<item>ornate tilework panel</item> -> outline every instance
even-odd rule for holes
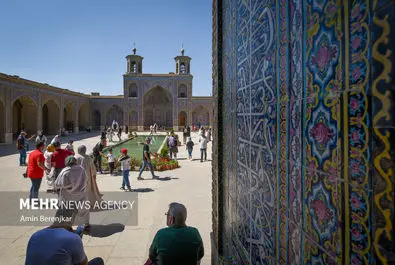
[[[219,89],[223,102],[222,118],[223,156],[218,162],[225,166],[219,180],[224,183],[223,200],[218,203],[224,214],[218,221],[224,228],[223,232],[222,264],[395,264],[395,212],[394,193],[395,121],[393,114],[395,93],[394,68],[392,64],[395,59],[395,36],[393,29],[395,22],[395,2],[386,0],[215,0],[222,3],[223,67],[218,72],[223,71],[223,90]]]

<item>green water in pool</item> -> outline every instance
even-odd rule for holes
[[[142,160],[143,154],[143,146],[145,142],[145,140],[147,136],[140,135],[133,139],[127,141],[119,145],[114,146],[112,147],[110,146],[105,148],[104,152],[107,153],[109,148],[113,148],[112,149],[114,156],[118,158],[121,154],[120,150],[124,148],[128,149],[128,155],[132,157],[139,159],[137,160]],[[161,135],[157,135],[155,136],[150,136],[151,140],[150,147],[150,152],[155,153],[153,152],[158,152],[159,149],[163,142],[165,138],[165,136]]]

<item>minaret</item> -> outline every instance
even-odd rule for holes
[[[176,74],[180,75],[185,74],[190,74],[190,63],[191,59],[189,56],[185,56],[184,54],[184,50],[182,47],[181,52],[181,56],[177,56],[175,57],[176,67]]]
[[[126,56],[127,62],[127,74],[141,74],[142,72],[142,63],[143,57],[136,55],[136,48],[134,47],[132,51],[133,51],[133,54],[129,55]]]

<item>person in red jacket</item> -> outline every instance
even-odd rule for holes
[[[45,146],[44,142],[38,142],[36,145],[36,150],[35,150],[29,154],[27,173],[27,175],[30,179],[32,183],[32,185],[30,191],[30,197],[29,195],[30,200],[33,198],[38,198],[38,194],[42,179],[44,175],[44,170],[45,168],[44,163],[45,159],[43,153]]]

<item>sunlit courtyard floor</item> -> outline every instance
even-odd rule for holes
[[[148,256],[148,250],[156,231],[166,225],[165,213],[170,202],[176,201],[185,204],[188,210],[187,224],[198,228],[204,241],[205,255],[201,264],[211,264],[211,248],[210,240],[211,224],[211,213],[212,209],[211,198],[211,141],[208,146],[208,155],[209,161],[200,163],[198,159],[200,155],[198,144],[197,134],[193,134],[192,140],[196,143],[193,155],[194,161],[188,161],[185,146],[179,147],[179,161],[181,168],[174,170],[155,173],[160,177],[171,177],[170,181],[158,181],[150,180],[150,173],[146,171],[143,175],[147,180],[137,182],[137,172],[131,172],[130,177],[132,188],[139,189],[150,188],[153,192],[144,192],[138,193],[138,226],[126,226],[123,232],[114,234],[108,237],[100,238],[87,236],[83,237],[84,247],[88,258],[101,257],[105,260],[105,264],[125,264],[132,265],[143,264]],[[27,244],[31,234],[43,227],[13,226],[0,226],[0,264],[15,265],[24,264]],[[22,177],[25,167],[19,167],[19,154],[0,156],[0,191],[24,191],[28,193],[31,185],[29,180]],[[98,186],[102,193],[110,192],[118,191],[122,180],[121,176],[111,176],[104,174],[97,177]],[[90,151],[99,140],[99,136],[91,134],[87,138],[74,142],[75,149],[83,143]],[[44,180],[39,192],[45,192],[47,186]],[[0,155],[2,148],[11,148],[6,146],[0,146]]]

